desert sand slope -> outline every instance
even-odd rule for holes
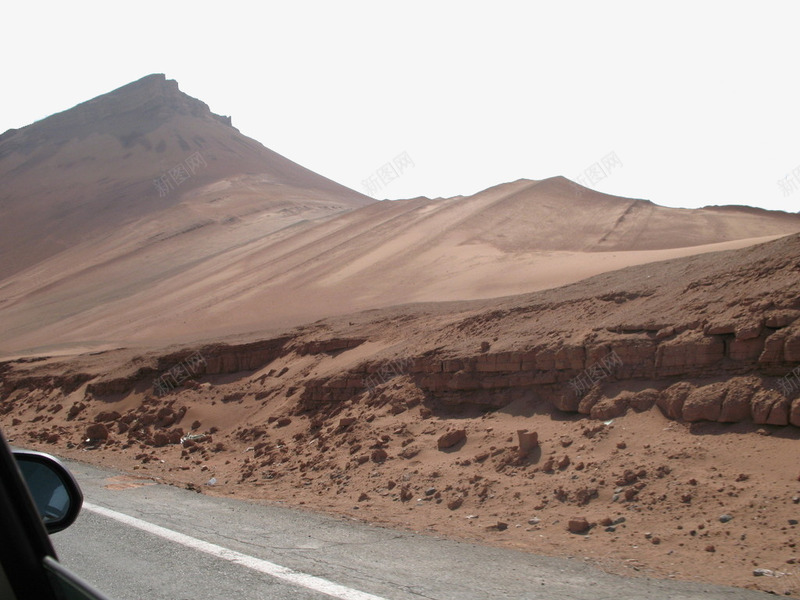
[[[646,201],[611,196],[591,191],[560,177],[504,183],[468,197],[377,202],[306,170],[237,132],[228,118],[212,114],[205,104],[186,95],[162,75],[153,75],[0,138],[0,356],[91,347],[98,349],[135,344],[163,344],[293,326],[330,316],[405,303],[495,298],[551,288],[630,265],[743,246],[800,231],[800,216],[739,207],[691,210],[663,208]],[[176,166],[180,178],[160,192],[153,179],[173,177]]]
[[[0,278],[4,278],[87,239],[111,235],[123,224],[149,216],[157,219],[160,212],[178,204],[182,196],[212,182],[226,181],[232,186],[240,175],[257,175],[246,182],[251,193],[265,186],[287,188],[310,192],[310,200],[338,206],[338,210],[360,206],[374,201],[305,169],[241,134],[232,126],[230,118],[212,114],[207,105],[179,91],[177,83],[159,75],[151,75],[116,90],[17,130],[9,130],[0,137]],[[161,193],[153,181],[166,175],[169,186]]]
[[[732,212],[719,215],[702,211],[679,211],[677,230],[690,232],[693,221],[705,223],[716,216],[715,227],[698,227],[689,247],[670,247],[674,229],[651,225],[673,209],[654,207],[649,234],[640,241],[645,250],[624,241],[622,251],[610,245],[608,233],[631,203],[624,199],[603,197],[600,212],[590,210],[596,199],[536,193],[537,182],[517,182],[468,198],[384,202],[331,216],[331,205],[310,201],[308,192],[263,187],[246,199],[239,179],[235,199],[222,182],[201,189],[178,206],[160,212],[158,219],[143,219],[98,239],[89,239],[0,283],[0,333],[4,352],[37,349],[52,353],[55,344],[94,344],[98,347],[195,339],[301,324],[331,315],[404,303],[500,297],[554,287],[629,265],[749,245],[800,227],[798,219],[783,214],[750,216]],[[526,189],[529,220],[521,219],[506,201]],[[589,208],[573,213],[569,207],[576,202]],[[491,223],[506,220],[502,230]],[[604,217],[607,227],[597,227]]]
[[[559,288],[501,299],[411,304],[331,318],[267,337],[249,336],[192,345],[26,358],[0,363],[0,424],[14,442],[129,470],[131,486],[156,478],[203,492],[286,502],[396,526],[591,561],[612,571],[724,583],[795,595],[800,593],[797,547],[798,472],[795,457],[800,428],[800,380],[785,376],[800,365],[800,234],[749,247],[627,267]],[[180,381],[161,395],[154,393],[153,381],[172,372]],[[524,451],[520,431],[537,432],[539,443]],[[591,373],[592,381],[583,389],[573,384]]]
[[[262,183],[248,189],[255,176],[226,179],[194,190],[177,205],[82,242],[0,283],[0,332],[3,352],[52,351],[59,344],[109,346],[197,339],[301,324],[331,315],[404,303],[500,297],[558,286],[629,265],[748,245],[800,229],[800,216],[743,209],[670,210],[644,202],[598,194],[558,177],[540,182],[524,180],[491,188],[472,197],[429,200],[424,198],[376,203],[349,211],[314,190]]]

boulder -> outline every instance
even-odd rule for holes
[[[751,408],[753,421],[757,424],[778,425],[787,425],[789,421],[790,400],[777,391],[761,389],[754,394],[751,401]]]
[[[448,501],[447,505],[448,509],[453,510],[460,508],[463,503],[464,499],[462,496],[458,496]]]
[[[603,398],[602,387],[599,385],[595,385],[580,399],[576,410],[581,414],[590,415],[593,407]]]
[[[688,382],[678,382],[665,390],[658,398],[657,404],[664,414],[668,417],[674,419],[680,419],[682,416],[684,402],[688,395],[696,388]]]
[[[598,420],[605,420],[615,418],[624,415],[628,408],[633,395],[628,391],[619,393],[616,397],[610,398],[605,397],[593,406],[590,412],[590,418]]]
[[[387,460],[388,456],[386,450],[378,448],[374,450],[371,454],[371,460],[376,463],[381,463]]]
[[[466,429],[459,429],[450,431],[442,435],[437,442],[437,447],[441,450],[451,448],[466,440]]]
[[[103,441],[107,441],[109,437],[109,432],[106,426],[101,423],[93,423],[87,427],[83,438],[91,442]]]
[[[704,420],[709,421],[717,421],[720,415],[724,399],[727,392],[727,388],[725,382],[718,382],[698,388],[689,393],[684,402],[682,412],[682,418],[687,421],[692,422]]]
[[[526,430],[517,430],[518,440],[518,451],[521,458],[527,456],[530,451],[538,447],[538,432],[529,432]]]
[[[568,530],[570,533],[579,534],[584,533],[590,529],[590,524],[585,517],[577,517],[569,519],[568,526]]]
[[[120,413],[116,411],[104,411],[99,413],[95,418],[95,422],[100,423],[104,423],[108,422],[115,421],[121,417]]]
[[[653,388],[647,388],[649,389],[642,390],[633,394],[629,401],[629,406],[638,412],[642,412],[651,409],[657,402],[661,395],[659,391]]]
[[[797,398],[792,401],[789,417],[789,420],[791,424],[797,427],[800,427],[800,398]]]
[[[719,422],[732,423],[746,421],[751,419],[751,400],[753,393],[753,389],[749,386],[740,382],[734,381],[729,384],[727,393],[723,400],[718,420]]]

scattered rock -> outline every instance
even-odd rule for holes
[[[453,447],[466,440],[466,429],[459,429],[447,432],[440,437],[437,442],[437,447],[441,450]]]
[[[86,409],[86,404],[82,403],[75,403],[69,410],[67,414],[67,420],[72,420],[84,410]]]
[[[448,509],[455,510],[461,507],[463,503],[464,499],[462,496],[458,496],[458,497],[451,499],[447,504]]]
[[[604,397],[592,407],[589,414],[592,419],[599,420],[606,420],[620,417],[626,413],[633,395],[629,392],[623,392],[612,398],[608,398]]]
[[[520,457],[523,458],[527,456],[530,451],[538,447],[538,432],[528,432],[528,430],[517,430],[518,440],[518,452]]]
[[[383,449],[375,449],[371,454],[371,460],[376,463],[381,463],[388,459],[388,453]]]
[[[84,438],[89,442],[107,441],[109,437],[109,432],[106,426],[100,423],[94,423],[87,427]]]
[[[580,534],[585,532],[590,529],[590,524],[586,518],[581,517],[570,519],[568,523],[568,532],[575,534]]]
[[[400,452],[399,456],[406,459],[410,459],[417,455],[420,451],[419,447],[415,445],[409,445]]]
[[[163,432],[158,431],[153,436],[153,445],[157,447],[162,447],[167,445],[170,441],[169,435]]]
[[[776,390],[769,390],[761,389],[754,394],[751,401],[752,418],[754,423],[761,425],[775,425],[784,426],[788,424],[789,412],[791,403],[785,396]]]
[[[95,422],[100,423],[104,423],[112,421],[115,421],[121,417],[120,413],[116,411],[104,411],[99,413],[95,418]]]

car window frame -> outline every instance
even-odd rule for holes
[[[0,566],[17,599],[22,600],[33,598],[40,600],[110,600],[58,562],[58,557],[4,434],[0,429],[0,528],[4,538],[0,544]]]

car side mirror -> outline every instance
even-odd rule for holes
[[[83,495],[75,479],[65,466],[54,457],[44,453],[25,450],[13,450],[13,454],[48,533],[60,532],[70,526],[78,516],[83,502]]]

